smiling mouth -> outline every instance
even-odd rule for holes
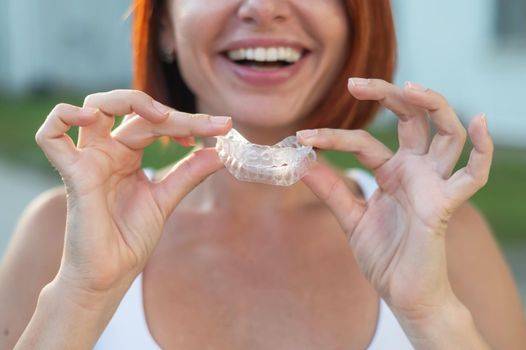
[[[292,66],[308,54],[308,50],[299,50],[295,48],[287,47],[255,47],[251,48],[243,48],[227,51],[223,53],[225,57],[235,64],[257,69],[277,69]]]

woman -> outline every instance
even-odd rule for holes
[[[482,216],[465,201],[487,181],[493,148],[483,115],[473,119],[468,130],[474,149],[466,167],[451,174],[467,135],[448,103],[437,93],[410,83],[401,89],[390,84],[394,58],[393,32],[389,1],[219,0],[135,1],[135,44],[136,87],[148,93],[121,90],[87,96],[83,107],[58,104],[39,131],[36,140],[63,177],[67,194],[56,190],[38,199],[23,217],[0,273],[0,302],[8,308],[0,317],[4,332],[1,348],[62,349],[104,348],[229,349],[403,349],[413,347],[420,349],[526,349],[526,327],[516,287]],[[213,136],[225,134],[233,126],[253,142],[271,144],[296,132],[301,143],[323,149],[335,149],[352,153],[374,174],[378,186],[363,174],[344,176],[319,160],[299,183],[287,188],[240,182],[225,171],[213,147]],[[143,148],[162,135],[188,145],[201,136],[205,146],[172,168],[148,179],[140,166]],[[395,154],[361,129],[373,115],[377,101],[399,116],[400,149]],[[71,126],[80,126],[79,141],[75,146],[65,133]],[[124,123],[111,132],[114,115],[129,114]],[[433,137],[428,136],[428,117],[438,131]]]

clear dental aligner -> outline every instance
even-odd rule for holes
[[[300,145],[295,136],[288,137],[276,144],[271,146],[253,144],[248,141],[240,134],[235,129],[231,129],[227,135],[217,137],[216,150],[221,160],[230,173],[239,180],[244,181],[255,182],[283,186],[289,186],[300,180],[316,159],[316,155],[311,146]]]

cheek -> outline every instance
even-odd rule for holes
[[[203,45],[203,41],[207,38],[207,34],[211,32],[211,30],[202,30],[207,28],[206,27],[205,23],[210,23],[212,26],[214,15],[209,13],[204,5],[202,0],[193,0],[191,1],[183,1],[177,2],[174,13],[175,35],[178,53],[184,54],[186,50],[190,49],[194,46]]]
[[[327,47],[331,54],[332,58],[337,64],[334,66],[339,67],[348,56],[350,32],[350,27],[346,19],[342,17],[340,21],[335,21],[329,26],[325,27],[325,40]]]
[[[232,0],[184,0],[175,2],[173,17],[176,29],[176,35],[188,41],[192,42],[197,38],[204,35],[212,36],[220,30],[227,18],[229,10],[232,6]]]
[[[214,44],[216,36],[220,29],[222,24],[221,18],[218,14],[219,6],[209,6],[211,1],[197,0],[185,0],[183,1],[176,1],[173,20],[175,33],[176,52],[180,71],[184,79],[192,91],[197,92],[206,86],[207,67],[205,58],[214,52]]]
[[[216,45],[218,37],[223,30],[231,15],[237,1],[238,0],[174,0],[174,5],[172,13],[175,32],[176,49],[180,64],[182,67],[195,67],[202,63],[204,57],[215,55],[217,49]]]
[[[350,24],[348,21],[346,7],[343,1],[334,0],[322,1],[316,0],[315,14],[312,9],[310,11],[312,24],[313,22],[317,28],[317,32],[320,37],[319,39],[328,46],[336,46],[343,49],[346,44],[349,37]]]

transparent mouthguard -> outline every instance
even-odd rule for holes
[[[300,180],[316,159],[316,155],[311,146],[300,145],[295,136],[288,137],[276,144],[271,146],[259,145],[251,143],[240,134],[235,129],[231,129],[227,135],[217,137],[216,150],[221,160],[230,173],[239,180],[244,181],[262,183],[283,186],[289,186]]]

